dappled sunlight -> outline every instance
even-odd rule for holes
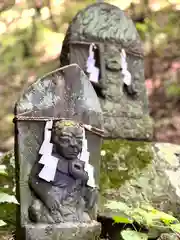
[[[172,3],[174,6],[174,8],[178,10],[180,7],[180,1],[178,0],[168,0],[170,1],[164,0],[149,0],[149,6],[152,11],[158,11],[163,8],[165,8],[171,5]],[[127,9],[130,5],[131,3],[140,4],[141,2],[141,0],[133,0],[135,1],[131,0],[122,1],[116,0],[109,0],[111,1],[106,1],[112,4],[117,6],[123,10]]]
[[[35,48],[35,51],[39,53],[40,53],[40,62],[46,62],[57,58],[61,52],[62,42],[64,38],[64,34],[62,33],[57,33],[53,32],[46,28],[43,28],[43,26],[39,33],[40,37],[40,38]]]

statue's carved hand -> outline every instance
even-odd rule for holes
[[[84,169],[84,167],[85,163],[83,161],[77,160],[73,160],[69,165],[69,170],[72,175],[77,179],[80,179],[86,181],[88,180],[88,176]]]
[[[53,212],[59,210],[60,208],[61,202],[60,204],[59,198],[58,200],[55,196],[51,196],[47,199],[46,204],[47,202],[47,206],[51,212]]]
[[[86,208],[90,209],[94,207],[94,206],[97,202],[98,196],[98,189],[94,188],[87,187],[86,192],[86,197],[85,195],[86,203]]]

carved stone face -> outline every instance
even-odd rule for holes
[[[63,120],[65,121],[59,121],[55,123],[53,128],[52,135],[52,143],[55,144],[56,150],[56,152],[65,158],[70,160],[73,159],[77,158],[78,154],[82,151],[83,129],[83,128],[76,123],[72,121],[67,121]]]
[[[114,71],[120,71],[122,67],[121,64],[121,57],[120,55],[121,51],[120,47],[116,46],[118,45],[109,44],[107,45],[106,46],[106,53],[104,59],[105,57],[105,67],[107,70]]]

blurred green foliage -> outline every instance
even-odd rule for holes
[[[168,233],[175,233],[178,237],[180,233],[180,222],[175,217],[153,208],[151,205],[145,205],[141,204],[140,206],[136,208],[130,207],[125,203],[123,202],[111,201],[106,204],[107,205],[105,206],[112,210],[117,210],[117,211],[122,213],[122,215],[120,214],[114,216],[113,218],[115,223],[124,223],[125,225],[123,229],[120,234],[121,234],[123,240],[140,240],[155,239],[165,232]],[[146,229],[145,233],[137,230],[135,226],[137,224],[140,226],[143,231]],[[131,226],[130,230],[129,228],[130,224]],[[127,229],[126,227],[127,224]]]
[[[8,152],[8,153],[1,157],[0,162],[0,211],[0,223],[1,231],[7,229],[10,231],[14,230],[16,223],[16,217],[15,219],[16,213],[16,204],[18,204],[18,203],[14,195],[15,195],[15,167],[14,156],[13,152]]]

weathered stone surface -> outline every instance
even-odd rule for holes
[[[90,240],[97,240],[100,234],[100,228],[101,230],[100,224],[95,221],[91,222],[93,223],[87,224],[83,223],[79,224],[71,223],[65,223],[57,225],[47,225],[39,224],[38,226],[29,224],[24,227],[24,231],[25,237],[26,240],[85,240],[83,239]]]
[[[122,201],[132,206],[137,206],[142,203],[147,203],[158,209],[159,209],[167,213],[171,213],[176,217],[180,217],[179,211],[180,207],[180,187],[179,183],[180,177],[180,146],[166,143],[135,142],[116,140],[105,141],[103,147],[101,166],[101,196],[102,196],[100,205],[99,214],[103,216],[111,216],[115,214],[103,205],[109,200]]]
[[[93,88],[87,77],[79,67],[78,65],[74,64],[49,73],[34,83],[26,90],[17,103],[15,109],[15,147],[16,169],[17,193],[17,198],[20,204],[17,221],[19,225],[17,229],[25,228],[28,229],[32,222],[36,222],[31,230],[38,238],[26,235],[28,240],[43,239],[44,229],[54,222],[53,228],[56,234],[64,228],[64,224],[62,228],[58,224],[66,222],[72,223],[72,228],[74,228],[74,223],[82,222],[86,222],[87,224],[83,231],[84,233],[88,232],[88,226],[92,232],[91,221],[96,218],[97,212],[97,204],[96,197],[90,205],[89,211],[84,203],[92,193],[92,190],[85,196],[83,185],[87,185],[87,174],[84,168],[85,162],[78,163],[78,155],[83,150],[83,138],[87,139],[87,147],[90,154],[89,162],[94,170],[94,175],[95,183],[93,188],[98,193],[101,139],[99,135],[94,133],[101,129],[103,123],[101,109],[99,101]],[[45,130],[47,120],[51,120],[53,126],[48,128],[49,133],[52,134],[45,146],[47,148],[51,143],[54,149],[49,153],[45,152],[46,167],[50,166],[49,161],[55,156],[57,160],[57,165],[55,168],[55,177],[50,181],[39,177],[40,172],[44,166],[39,163],[40,158],[44,153],[39,153],[40,148],[45,139],[45,134],[48,134]],[[66,148],[67,155],[69,150],[69,154],[74,156],[73,163],[70,156],[67,157],[64,150]],[[86,123],[92,127],[92,131],[85,129]],[[81,178],[86,179],[86,183],[79,182]],[[81,220],[82,216],[81,208],[83,211],[84,220]],[[82,131],[78,138],[78,129]],[[95,231],[100,226],[95,224]],[[44,223],[41,229],[39,223]],[[72,180],[74,185],[70,188]],[[67,159],[72,162],[67,164]],[[47,170],[51,173],[51,167]],[[81,233],[77,239],[81,239]],[[52,239],[60,239],[59,236]],[[72,197],[76,195],[76,200]],[[56,220],[51,221],[51,217]],[[51,239],[51,235],[46,238]],[[74,127],[77,124],[79,128]],[[18,234],[22,234],[20,230]]]
[[[120,9],[107,3],[97,3],[89,6],[78,13],[74,18],[67,31],[63,44],[60,58],[61,66],[71,63],[77,63],[86,72],[86,63],[89,52],[88,46],[92,43],[96,44],[99,50],[99,59],[96,59],[99,64],[98,66],[100,70],[101,74],[99,81],[99,87],[95,86],[96,92],[99,93],[101,88],[101,93],[99,97],[104,116],[105,128],[106,137],[115,138],[121,137],[128,139],[150,139],[152,136],[152,122],[149,116],[148,109],[148,103],[145,86],[144,73],[143,52],[140,39],[132,20],[127,17]],[[120,58],[121,51],[123,48],[126,52],[127,58],[128,69],[132,77],[132,83],[126,88],[124,87],[122,69]],[[138,94],[129,94],[127,93],[135,91]]]
[[[179,240],[179,236],[178,238],[177,234],[173,233],[172,234],[164,233],[165,234],[161,234],[161,236],[156,240]]]

